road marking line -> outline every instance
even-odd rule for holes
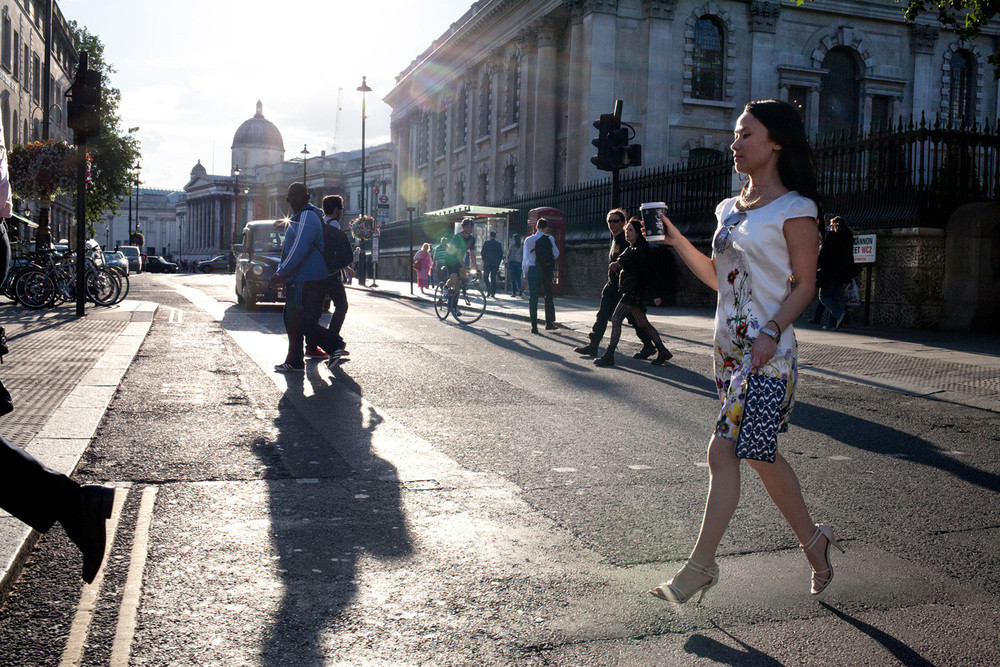
[[[131,647],[134,638],[144,569],[148,553],[148,546],[153,508],[158,487],[148,485],[143,490],[137,521],[127,577],[118,616],[118,621],[109,664],[113,667],[126,667],[129,662]]]
[[[68,639],[60,663],[60,667],[75,667],[81,664],[85,643],[88,637],[89,629],[99,597],[100,590],[104,576],[104,566],[92,583],[84,585],[71,626]],[[119,487],[116,492],[110,524],[106,553],[108,558],[113,548],[122,509],[129,491],[128,487]]]
[[[169,323],[178,324],[183,324],[183,310],[178,309],[168,306],[170,311],[169,318]]]

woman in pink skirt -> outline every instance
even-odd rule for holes
[[[433,263],[431,252],[431,247],[429,243],[424,243],[420,250],[416,253],[413,259],[414,260],[413,267],[417,272],[418,285],[422,294],[426,294],[425,291],[429,284],[429,278]]]

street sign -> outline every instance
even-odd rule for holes
[[[853,248],[854,260],[855,264],[868,264],[875,263],[876,259],[876,234],[862,234],[854,236],[854,244]]]
[[[387,204],[389,203],[389,199],[386,195],[382,195],[378,200],[380,204]]]
[[[373,186],[372,189],[372,194],[377,195],[381,194],[380,193],[380,188],[377,186]]]
[[[391,222],[390,205],[387,203],[383,203],[382,200],[388,201],[388,197],[382,196],[378,202],[376,211],[377,219],[380,224],[387,224]]]
[[[379,263],[379,236],[373,236],[371,240],[372,244],[371,257],[371,263]]]

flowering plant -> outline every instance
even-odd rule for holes
[[[379,235],[380,230],[377,222],[372,216],[362,215],[351,220],[349,224],[353,235],[358,239],[369,239],[375,236]]]
[[[68,144],[62,140],[49,140],[16,145],[11,148],[9,155],[9,166],[10,178],[14,192],[22,198],[45,200],[50,200],[57,195],[68,194],[75,190],[76,165],[77,147]],[[91,184],[90,171],[91,157],[87,154],[87,184]]]

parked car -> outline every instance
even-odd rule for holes
[[[130,269],[128,261],[123,253],[119,251],[104,251],[103,254],[104,260],[106,265],[116,267],[127,275]]]
[[[249,221],[243,231],[243,243],[233,249],[236,253],[235,290],[238,304],[246,310],[253,310],[259,302],[283,302],[285,298],[284,285],[275,290],[270,290],[269,281],[281,260],[284,233],[286,228],[283,221],[267,220]]]
[[[223,254],[224,255],[218,255],[210,259],[199,261],[197,265],[198,271],[205,273],[220,272],[225,273],[229,271],[229,265],[228,256]]]
[[[160,256],[151,255],[146,257],[146,270],[155,273],[176,273],[178,270],[178,264],[166,260]]]
[[[140,250],[137,246],[120,246],[117,250],[124,255],[128,262],[131,271],[140,274],[143,268],[142,261],[142,256]]]

